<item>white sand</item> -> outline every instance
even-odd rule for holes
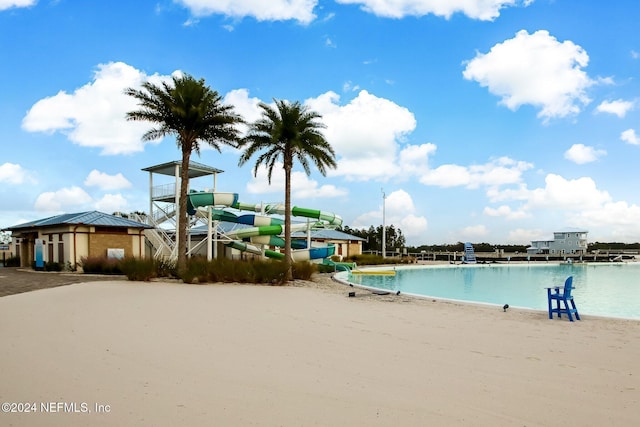
[[[335,284],[281,287],[117,282],[95,282],[43,290],[0,298],[0,402],[36,402],[37,413],[0,413],[0,425],[25,426],[139,425],[160,426],[247,426],[440,426],[449,425],[534,426],[640,426],[640,322],[586,317],[579,323],[547,318],[546,312],[537,312],[423,300],[392,296],[379,297],[360,290],[356,298],[347,298],[348,288]],[[69,413],[56,402],[72,403],[92,413]],[[48,405],[63,412],[42,414],[42,403]],[[108,405],[109,412],[95,413],[95,404]]]

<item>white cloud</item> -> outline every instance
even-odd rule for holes
[[[428,229],[428,221],[426,217],[417,215],[412,213],[413,214],[408,214],[401,218],[396,223],[398,228],[402,231],[408,245],[415,245],[423,243],[423,237]]]
[[[127,208],[128,202],[122,195],[118,194],[106,194],[99,200],[95,202],[95,209],[102,212],[108,213],[119,212],[123,212],[128,210]]]
[[[596,107],[596,112],[603,113],[608,113],[613,114],[621,118],[625,116],[627,112],[634,108],[634,103],[630,101],[625,101],[620,99],[613,101],[604,101]]]
[[[22,184],[28,182],[34,183],[35,179],[31,175],[31,173],[26,170],[20,165],[6,162],[0,166],[0,183],[17,184]]]
[[[574,144],[565,152],[564,157],[569,160],[575,163],[579,164],[583,164],[592,162],[597,160],[608,153],[604,150],[595,149],[594,147],[586,146],[582,144]]]
[[[224,97],[223,104],[232,105],[236,113],[243,117],[247,124],[239,125],[239,128],[243,134],[247,132],[247,125],[261,118],[263,110],[259,107],[260,99],[255,97],[251,98],[249,96],[249,91],[243,88],[230,91]]]
[[[517,190],[499,191],[495,190],[488,196],[494,200],[513,200],[525,202],[519,210],[529,216],[535,216],[543,214],[546,219],[556,217],[556,222],[560,220],[564,224],[589,229],[591,237],[597,239],[601,236],[606,239],[616,238],[620,241],[631,242],[640,240],[640,224],[637,220],[640,216],[640,206],[623,201],[613,201],[610,195],[605,191],[598,189],[595,183],[591,178],[585,177],[572,180],[554,174],[550,174],[545,178],[545,187],[529,190],[522,184]],[[552,230],[548,230],[543,233],[538,230],[530,231],[523,229],[519,229],[509,233],[509,241],[516,243],[542,238],[546,235],[551,236]],[[496,209],[485,208],[485,214],[493,216],[503,216],[507,218],[512,213],[509,208],[502,206]]]
[[[534,240],[538,240],[541,238],[540,236],[548,234],[551,235],[551,233],[546,233],[538,229],[530,230],[519,228],[508,232],[507,243],[514,244],[530,244]]]
[[[206,16],[214,14],[220,14],[236,18],[242,18],[248,16],[254,17],[257,21],[270,21],[295,20],[305,24],[309,23],[314,20],[316,16],[313,11],[318,2],[317,0],[272,0],[268,1],[252,0],[178,0],[176,1],[189,9],[191,13],[197,16]]]
[[[437,149],[437,145],[430,143],[419,145],[408,145],[400,152],[399,159],[400,178],[406,178],[427,173],[429,156],[435,153]]]
[[[572,180],[568,180],[556,174],[548,174],[545,180],[545,187],[531,191],[527,203],[527,207],[531,209],[552,209],[575,210],[583,210],[583,211],[600,208],[603,204],[611,200],[610,195],[605,191],[598,190],[594,181],[588,177],[584,177]]]
[[[92,202],[92,198],[82,189],[76,186],[66,188],[53,192],[46,192],[39,195],[36,200],[35,205],[35,209],[38,211],[49,211],[56,212],[67,211],[69,208],[74,209],[77,207],[82,207],[86,209],[88,205]]]
[[[466,186],[471,182],[471,176],[467,168],[459,165],[448,164],[446,165],[442,165],[434,169],[430,170],[421,177],[420,180],[421,184],[443,187]]]
[[[640,206],[622,201],[605,203],[597,209],[594,209],[578,212],[571,218],[574,222],[580,224],[584,227],[588,227],[596,229],[602,229],[606,235],[616,237],[621,241],[630,242],[635,242],[640,241],[640,223],[637,218],[640,218]]]
[[[291,178],[291,195],[293,199],[324,198],[331,198],[347,196],[348,192],[346,189],[336,187],[333,185],[323,185],[319,186],[318,182],[309,178],[304,171],[293,171]],[[246,187],[249,194],[258,194],[277,193],[279,198],[284,200],[285,177],[283,168],[281,163],[277,163],[274,167],[271,179],[271,184],[269,184],[267,170],[262,164],[258,169],[257,175],[248,182]]]
[[[533,167],[533,165],[527,162],[513,160],[507,157],[502,157],[481,165],[462,166],[452,164],[442,165],[436,168],[429,170],[421,176],[420,182],[426,185],[430,185],[442,187],[466,186],[468,188],[477,188],[480,186],[487,186],[491,187],[517,183],[521,181],[523,172]]]
[[[114,190],[128,188],[132,186],[131,182],[126,179],[121,173],[114,175],[109,175],[94,169],[89,174],[85,180],[83,185],[90,187],[95,186],[103,190]]]
[[[522,210],[514,210],[510,207],[506,205],[502,205],[497,208],[485,207],[484,214],[491,217],[501,217],[505,218],[509,220],[520,219],[531,216]]]
[[[623,141],[633,145],[640,145],[640,137],[638,137],[634,129],[629,129],[622,132],[620,138]]]
[[[339,105],[340,96],[331,91],[305,101],[305,105],[322,116],[321,120],[326,126],[323,133],[336,152],[337,168],[328,170],[328,176],[343,176],[351,180],[367,180],[372,179],[387,180],[391,178],[402,180],[428,173],[428,159],[437,149],[436,144],[428,143],[419,145],[403,144],[406,137],[415,129],[416,123],[415,117],[409,110],[386,99],[377,97],[362,89],[354,99],[345,105]],[[225,102],[232,105],[249,123],[261,118],[262,112],[258,105],[261,101],[257,98],[250,97],[246,88],[227,93]],[[487,171],[486,176],[491,176]]]
[[[362,89],[351,102],[343,106],[339,105],[339,95],[334,92],[328,92],[316,98],[306,100],[305,104],[322,116],[322,120],[327,126],[323,133],[335,150],[338,158],[338,168],[330,173],[332,175],[340,175],[352,179],[388,178],[398,174],[399,170],[395,162],[399,144],[403,141],[405,136],[414,130],[416,125],[415,117],[409,110],[383,98],[377,97]]]
[[[588,65],[589,58],[584,49],[570,41],[560,42],[543,29],[530,35],[526,30],[521,30],[513,38],[497,44],[486,54],[478,53],[475,58],[467,62],[463,75],[465,79],[477,81],[481,86],[488,88],[489,92],[502,98],[500,102],[513,111],[526,104],[540,108],[538,116],[545,120],[573,115],[581,112],[581,106],[590,102],[585,90],[594,83],[582,69]]]
[[[37,0],[0,0],[0,11],[5,10],[12,8],[18,8],[29,7],[35,5],[37,2]]]
[[[417,215],[415,206],[411,196],[405,190],[397,190],[386,196],[384,203],[385,226],[393,225],[401,229],[409,245],[419,244],[420,242],[414,239],[421,239],[423,234],[427,231],[428,223],[426,217]],[[382,203],[378,210],[365,213],[356,218],[352,223],[352,228],[369,228],[370,225],[377,223],[382,225]]]
[[[342,89],[344,93],[345,92],[356,92],[360,90],[360,86],[356,84],[355,86],[351,81],[346,81],[343,85]]]
[[[479,240],[483,238],[488,235],[488,231],[485,225],[479,224],[465,227],[457,233],[462,237],[456,240],[463,241],[472,241]]]
[[[471,165],[469,168],[473,180],[468,186],[471,188],[476,188],[480,186],[498,186],[517,183],[521,181],[523,172],[532,168],[532,164],[527,162],[514,160],[507,157],[502,157],[481,165]]]
[[[337,45],[334,40],[329,37],[330,36],[325,36],[325,46],[331,48],[337,48]]]
[[[556,211],[587,211],[597,209],[611,201],[611,197],[607,192],[598,189],[593,179],[586,177],[570,180],[556,174],[548,174],[545,179],[545,187],[529,190],[523,183],[515,189],[507,189],[501,190],[494,188],[486,192],[490,202],[511,201],[521,201],[525,202],[522,209],[528,213],[537,210],[542,210],[547,212]]]
[[[375,15],[392,18],[401,18],[407,16],[423,16],[429,14],[449,18],[455,13],[462,13],[472,19],[485,20],[493,20],[500,15],[500,10],[505,7],[520,4],[527,6],[534,0],[526,0],[522,1],[514,0],[401,0],[336,0],[337,3],[348,4],[357,4],[361,5],[362,9]]]
[[[150,123],[126,121],[125,114],[139,108],[135,99],[124,94],[124,90],[129,87],[139,87],[143,81],[149,80],[157,84],[168,77],[161,77],[157,75],[147,76],[142,72],[122,62],[99,65],[92,82],[76,90],[71,94],[62,91],[53,96],[42,99],[34,104],[23,119],[22,128],[30,132],[62,133],[68,136],[69,140],[81,146],[102,148],[102,154],[113,155],[143,151],[145,142],[141,140],[142,135],[154,126]]]

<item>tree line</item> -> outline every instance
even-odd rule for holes
[[[381,251],[382,247],[382,226],[374,227],[372,224],[368,229],[362,228],[363,229],[352,228],[345,226],[338,229],[341,231],[365,239],[363,243],[363,251]],[[400,251],[406,247],[406,240],[400,228],[395,228],[393,225],[385,226],[385,247],[387,251]]]
[[[406,246],[406,239],[401,229],[390,225],[385,227],[385,246],[387,251],[402,251],[405,247],[408,253],[433,252],[464,252],[464,242],[459,242],[447,244],[438,244],[411,246]],[[375,227],[372,225],[368,228],[352,228],[348,226],[342,226],[339,230],[352,235],[365,239],[363,243],[363,251],[381,251],[382,245],[382,225]],[[472,243],[475,252],[494,252],[497,250],[502,250],[509,253],[526,253],[528,245],[504,244],[499,244],[483,242]],[[588,252],[597,250],[604,251],[640,250],[640,243],[604,242],[594,242],[588,244]]]

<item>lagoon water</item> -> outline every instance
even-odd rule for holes
[[[562,286],[567,276],[574,275],[574,298],[580,314],[635,319],[640,319],[640,263],[577,263],[575,264],[492,264],[396,267],[396,276],[380,275],[353,275],[343,272],[338,277],[358,285],[419,296],[493,304],[542,310],[547,310],[546,287]]]

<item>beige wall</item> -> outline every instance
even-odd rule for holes
[[[44,262],[59,262],[61,258],[63,263],[69,262],[73,265],[80,263],[83,256],[106,256],[108,248],[121,248],[125,250],[125,256],[145,257],[145,244],[144,235],[140,230],[131,228],[127,230],[127,234],[109,233],[96,233],[94,227],[84,226],[68,226],[70,227],[49,228],[45,230],[39,230],[32,234],[28,234],[28,240],[24,240],[20,245],[21,266],[31,266],[34,255],[33,245],[35,237],[45,240]],[[13,237],[21,238],[25,236],[17,233]],[[62,242],[62,248],[59,247]],[[62,249],[62,258],[60,253]]]
[[[0,263],[4,260],[11,258],[15,255],[13,255],[13,249],[14,251],[13,245],[9,245],[11,249],[7,250],[0,250]]]
[[[350,256],[361,255],[362,253],[362,241],[349,242],[341,240],[342,241],[328,241],[325,243],[331,243],[335,244],[336,248],[336,255],[340,255],[343,259]]]
[[[127,234],[89,234],[89,245],[88,255],[94,257],[101,257],[107,255],[107,249],[112,248],[124,249],[125,256],[132,256],[133,254],[132,242],[131,237]]]
[[[107,256],[107,249],[113,248],[124,249],[125,256],[144,257],[145,253],[144,234],[136,229],[128,229],[127,234],[105,233],[93,233],[89,234],[88,245],[88,251],[89,256]]]

